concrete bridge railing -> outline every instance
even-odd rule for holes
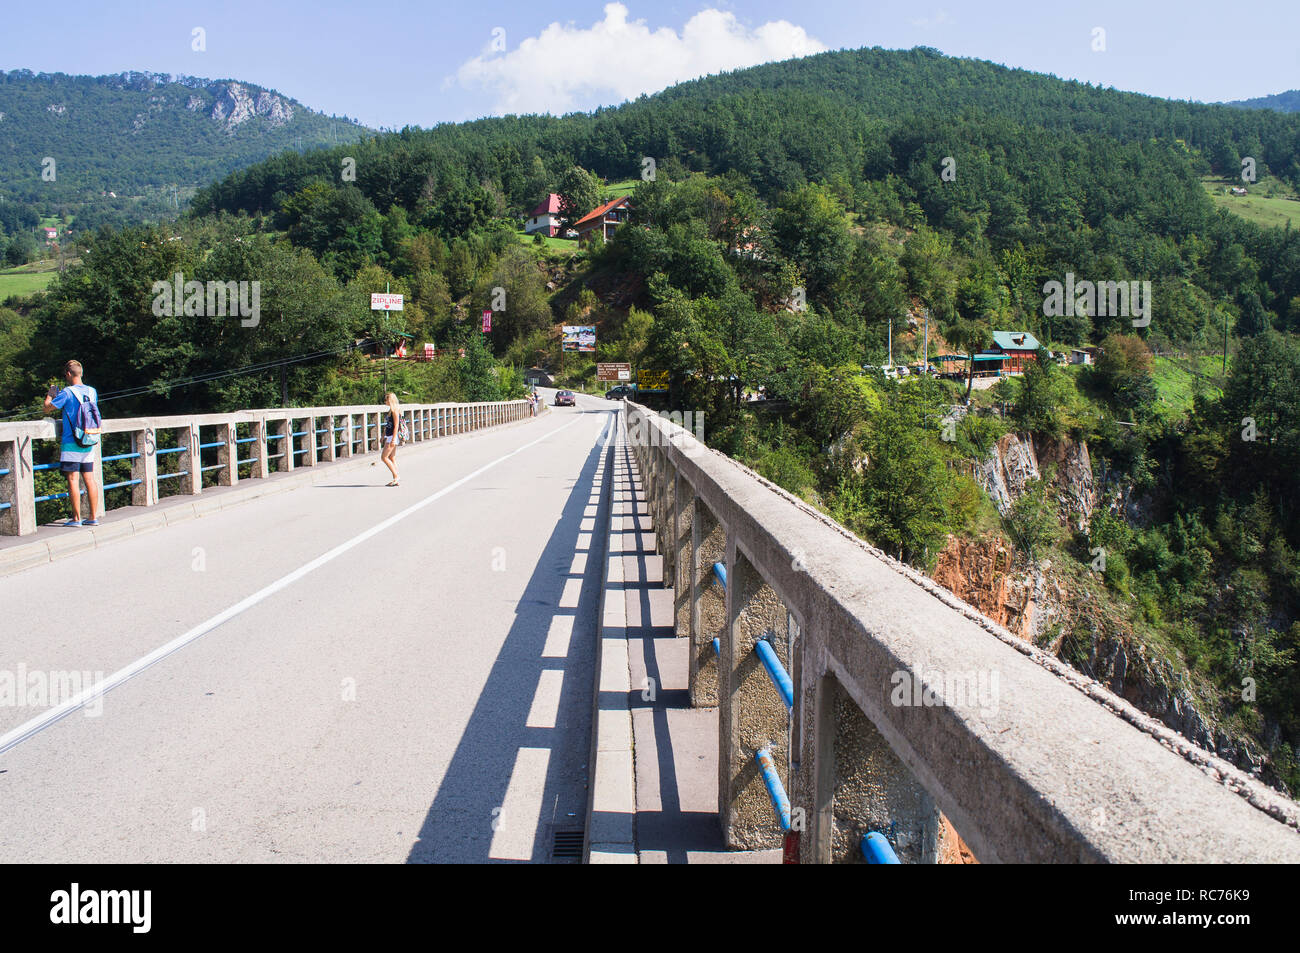
[[[956,832],[980,862],[1239,862],[1300,860],[1297,805],[1142,714],[1101,686],[1000,628],[919,574],[873,550],[837,524],[727,457],[704,448],[688,431],[630,401],[625,420],[664,565],[664,585],[675,588],[675,633],[689,639],[691,704],[719,707],[718,809],[726,845],[740,850],[785,846],[804,862],[861,862],[865,836],[882,832],[905,864],[955,858]]]
[[[129,489],[130,505],[149,507],[159,502],[159,485],[175,479],[182,495],[201,494],[207,473],[215,474],[215,486],[226,486],[381,449],[385,408],[371,405],[246,410],[224,414],[104,419],[104,435],[95,450],[96,474],[104,476],[104,464],[129,460],[129,476],[98,487],[102,511],[105,490]],[[34,464],[33,448],[40,441],[58,441],[62,421],[53,417],[42,420],[0,424],[0,535],[23,536],[37,531],[37,503],[66,497],[66,492],[36,493],[36,473],[58,470],[56,445],[53,463]],[[531,413],[527,400],[505,402],[409,404],[401,408],[414,443],[519,420]]]

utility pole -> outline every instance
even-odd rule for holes
[[[924,328],[924,337],[923,360],[922,372],[927,376],[929,375],[928,353],[929,321],[929,313],[928,308],[923,309],[925,321]]]
[[[889,319],[888,332],[888,354],[887,367],[893,367],[892,356],[892,314]]]

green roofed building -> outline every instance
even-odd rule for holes
[[[1041,345],[1029,331],[993,331],[994,345],[990,353],[1005,355],[1007,359],[1002,368],[1005,373],[1023,373],[1026,362],[1036,359],[1036,354]]]

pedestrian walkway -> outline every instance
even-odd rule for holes
[[[614,447],[609,555],[602,643],[608,653],[614,640],[625,642],[627,665],[627,704],[632,729],[635,856],[640,863],[781,863],[781,850],[740,852],[724,850],[718,816],[718,709],[690,707],[688,689],[688,637],[676,637],[673,621],[674,590],[664,587],[662,556],[657,553],[654,531],[634,455],[621,438]]]

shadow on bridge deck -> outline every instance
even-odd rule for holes
[[[518,603],[513,621],[406,862],[550,862],[555,832],[576,832],[580,849],[587,799],[594,671],[593,665],[609,494],[608,462],[601,459],[617,411],[610,410],[600,438],[586,456],[569,496]],[[553,727],[534,714],[534,696],[558,683],[559,703]]]

